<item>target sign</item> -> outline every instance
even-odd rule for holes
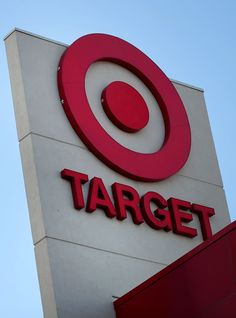
[[[155,63],[136,47],[121,39],[113,36],[102,34],[91,34],[82,37],[75,41],[64,53],[59,63],[58,80],[59,93],[67,116],[75,131],[91,151],[101,160],[111,168],[132,179],[143,181],[159,181],[165,179],[179,171],[188,159],[191,145],[191,133],[188,118],[183,104],[176,90],[171,82]],[[89,104],[85,87],[85,79],[87,71],[91,64],[100,61],[108,61],[124,67],[141,79],[151,92],[156,100],[162,113],[165,125],[165,136],[162,148],[152,153],[141,153],[128,149],[113,139],[100,124],[94,115]],[[144,100],[137,90],[125,82],[116,81],[103,88],[101,95],[101,104],[109,120],[120,129],[128,133],[135,133],[147,125],[149,118],[148,108]]]

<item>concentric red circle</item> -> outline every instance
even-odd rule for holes
[[[144,100],[137,90],[128,84],[120,81],[116,81],[111,83],[104,89],[102,93],[101,100],[103,107],[107,115],[112,122],[119,128],[127,132],[136,132],[140,130],[146,126],[148,122],[149,118],[149,112],[146,104]]]
[[[60,60],[58,76],[58,84],[60,96],[63,101],[63,106],[68,118],[76,132],[92,152],[101,160],[113,169],[126,176],[137,180],[146,181],[156,181],[165,179],[174,174],[182,168],[186,161],[189,155],[191,144],[191,133],[187,115],[183,104],[176,90],[171,82],[155,63],[142,52],[127,42],[123,40],[113,36],[102,34],[92,34],[80,38],[71,45],[65,52]],[[128,69],[141,79],[155,97],[162,112],[165,124],[165,138],[161,149],[153,153],[147,154],[136,152],[128,149],[116,142],[104,129],[96,119],[91,109],[87,98],[85,86],[85,77],[89,67],[93,63],[99,61],[107,61],[115,63]]]

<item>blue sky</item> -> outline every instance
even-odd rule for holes
[[[132,43],[153,59],[170,78],[201,87],[205,90],[205,97],[214,140],[232,220],[236,220],[236,198],[234,194],[234,184],[236,176],[235,161],[235,140],[236,96],[235,92],[236,56],[236,28],[235,24],[236,8],[236,1],[230,0],[219,1],[215,0],[159,0],[127,0],[111,1],[106,0],[46,1],[11,0],[0,2],[0,30],[2,38],[15,27],[21,28],[52,39],[69,44],[82,35],[90,33],[106,33],[118,36]],[[0,127],[1,165],[0,191],[1,205],[0,218],[1,222],[0,259],[0,279],[1,283],[0,296],[0,317],[15,318],[43,318],[42,312],[34,258],[33,247],[27,209],[14,117],[5,50],[3,41],[0,43],[0,82],[1,86]]]

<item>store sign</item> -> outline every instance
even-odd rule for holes
[[[167,178],[178,172],[188,160],[191,144],[191,135],[189,123],[184,106],[174,86],[158,66],[143,53],[132,45],[116,37],[102,34],[92,34],[80,38],[71,45],[64,53],[59,64],[58,79],[59,91],[64,109],[71,124],[76,132],[90,150],[101,160],[111,168],[126,176],[136,180],[145,181],[159,181]],[[126,68],[138,76],[149,89],[157,101],[162,113],[165,125],[165,138],[161,149],[151,154],[139,153],[126,148],[113,139],[102,127],[92,112],[87,98],[85,84],[85,76],[91,64],[100,61],[106,61],[113,62]],[[146,104],[137,91],[127,83],[121,82],[114,82],[104,88],[101,97],[101,102],[107,115],[117,127],[130,133],[135,133],[147,125],[149,116]]]
[[[5,39],[20,149],[42,300],[44,317],[56,318],[89,317],[116,317],[111,302],[186,253],[230,223],[229,215],[202,89],[187,84],[169,80],[163,72],[147,56],[127,42],[112,36],[99,34],[83,36],[70,46],[21,30],[16,29]]]
[[[194,219],[191,213],[197,214],[199,220],[203,238],[205,240],[212,236],[211,226],[208,218],[215,214],[214,209],[175,198],[170,198],[166,201],[158,192],[149,191],[140,197],[136,189],[128,185],[122,184],[116,182],[112,184],[111,188],[113,196],[113,201],[110,197],[101,178],[95,177],[90,181],[86,204],[83,194],[82,185],[89,182],[88,175],[67,169],[64,169],[61,173],[62,177],[70,182],[73,196],[74,207],[79,210],[84,208],[88,212],[94,212],[98,208],[102,209],[108,218],[116,218],[121,221],[127,219],[127,210],[131,214],[134,224],[140,225],[145,221],[151,228],[158,230],[162,229],[166,231],[172,231],[177,234],[189,237],[194,237],[198,234],[197,229],[181,224],[190,222]],[[155,204],[156,207],[153,213],[151,209],[151,204]]]
[[[110,35],[98,34],[93,34],[82,37],[73,43],[65,52],[60,61],[58,69],[58,84],[60,96],[65,112],[73,128],[89,149],[101,160],[107,165],[121,174],[135,180],[149,182],[160,181],[177,173],[185,164],[189,156],[191,145],[191,131],[185,108],[175,88],[171,82],[158,66],[139,50],[125,41]],[[162,147],[153,153],[140,153],[129,149],[120,144],[109,135],[94,116],[86,94],[85,77],[89,67],[94,63],[99,61],[106,61],[115,63],[126,68],[140,78],[154,96],[161,110],[165,126],[165,137]],[[127,210],[131,213],[132,219],[135,224],[140,224],[145,221],[151,227],[158,230],[172,231],[177,234],[193,237],[197,236],[197,229],[184,225],[193,219],[192,213],[197,213],[204,241],[212,235],[209,219],[214,213],[214,209],[175,198],[164,199],[159,193],[151,191],[141,195],[133,188],[127,185],[114,182],[111,187],[113,198],[111,199],[101,178],[95,177],[90,181],[87,203],[84,202],[82,185],[89,181],[86,174],[70,170],[65,168],[60,175],[71,182],[74,205],[76,209],[84,209],[88,212],[93,212],[98,208],[103,209],[108,217],[123,220],[127,217]],[[114,81],[104,88],[101,94],[101,104],[108,118],[117,128],[134,135],[148,125],[149,117],[148,107],[139,92],[129,84],[121,81]],[[157,207],[152,211],[153,205]]]

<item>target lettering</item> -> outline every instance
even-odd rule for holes
[[[74,208],[80,210],[84,208],[86,212],[93,213],[98,209],[103,210],[106,216],[110,218],[115,218],[120,221],[126,220],[129,213],[134,224],[139,225],[145,222],[152,228],[156,230],[163,230],[167,232],[172,231],[176,234],[192,238],[198,235],[198,230],[188,225],[193,219],[193,214],[197,215],[200,225],[203,240],[210,238],[212,234],[209,218],[215,214],[213,208],[193,203],[180,199],[171,197],[167,200],[157,192],[150,191],[140,196],[136,189],[128,185],[115,182],[111,185],[111,189],[107,190],[101,178],[95,177],[89,180],[88,175],[83,173],[65,169],[61,173],[62,178],[70,182],[72,193]],[[85,202],[83,191],[83,185],[89,181],[87,202]],[[111,196],[109,192],[113,194]]]

